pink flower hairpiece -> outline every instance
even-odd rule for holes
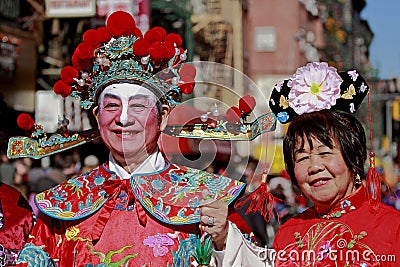
[[[343,81],[334,67],[330,67],[326,62],[314,62],[298,69],[295,74],[291,76],[288,82],[288,85],[291,89],[288,96],[289,106],[299,115],[324,109],[328,109],[335,105],[338,98],[340,98],[340,86]]]

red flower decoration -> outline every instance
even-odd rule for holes
[[[72,88],[67,84],[61,80],[58,80],[54,85],[53,89],[55,93],[61,95],[62,97],[66,97],[70,95],[72,91]]]
[[[34,124],[34,120],[33,119],[29,114],[25,113],[21,113],[17,118],[17,124],[22,130],[27,131],[33,128]]]
[[[191,64],[183,64],[179,70],[179,75],[182,76],[188,76],[195,77],[196,75],[196,68]]]
[[[194,78],[191,76],[181,76],[181,81],[182,81],[178,86],[178,87],[182,93],[186,94],[190,94],[194,90],[195,82]]]
[[[133,50],[134,54],[140,57],[147,56],[149,53],[149,48],[151,45],[146,39],[142,38],[137,40],[133,43]]]
[[[244,113],[250,113],[254,108],[256,104],[256,101],[253,96],[249,95],[247,95],[240,98],[239,103],[239,109]]]
[[[106,22],[106,26],[109,33],[112,37],[117,38],[121,36],[128,36],[133,33],[132,32],[135,27],[136,29],[136,24],[134,18],[129,13],[122,11],[116,11],[111,14],[108,18]]]
[[[238,123],[240,121],[241,115],[241,111],[238,107],[234,106],[232,106],[226,111],[226,115],[225,116],[228,122],[233,123]]]
[[[78,78],[78,70],[71,66],[65,66],[61,71],[60,76],[63,81],[68,84],[70,84],[74,83],[74,78]]]
[[[166,42],[171,42],[175,44],[177,48],[182,46],[182,40],[181,36],[175,33],[171,33],[167,35],[164,40]]]

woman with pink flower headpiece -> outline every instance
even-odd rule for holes
[[[394,267],[400,265],[400,212],[382,203],[380,198],[381,183],[385,181],[376,170],[374,164],[374,154],[371,147],[368,172],[364,171],[367,158],[366,137],[362,124],[353,115],[369,91],[369,87],[361,75],[355,70],[340,72],[324,62],[314,62],[301,67],[288,79],[275,84],[269,103],[272,111],[282,124],[290,123],[283,141],[283,150],[287,173],[291,180],[314,205],[283,224],[279,229],[274,239],[273,250],[248,248],[240,256],[250,258],[256,255],[258,259],[251,265],[264,264],[272,259],[275,266],[363,266],[383,266]],[[257,189],[253,199],[269,199],[270,192]],[[242,243],[235,246],[246,245]],[[268,201],[267,207],[271,206]]]
[[[364,172],[367,157],[366,136],[362,125],[352,114],[357,110],[369,90],[367,83],[356,70],[341,72],[323,62],[314,62],[300,68],[288,79],[277,84],[271,94],[270,107],[281,123],[290,123],[283,142],[284,158],[287,171],[292,181],[314,205],[281,226],[274,240],[274,247],[276,251],[275,266],[400,266],[400,212],[380,203],[380,188],[382,179],[374,168],[374,153],[370,152],[368,173]]]

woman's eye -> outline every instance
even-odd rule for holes
[[[324,156],[330,155],[332,153],[330,152],[326,152],[328,151],[319,153],[319,155]]]
[[[310,157],[308,156],[302,155],[304,156],[297,156],[295,160],[296,162],[300,162],[308,159]]]

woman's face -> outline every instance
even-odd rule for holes
[[[106,87],[100,96],[98,107],[93,111],[97,119],[100,134],[105,144],[110,150],[113,155],[118,161],[127,163],[143,161],[147,156],[155,150],[160,133],[164,128],[169,109],[163,106],[162,114],[159,115],[156,104],[156,97],[152,92],[145,88],[138,85],[126,83],[114,84]]]
[[[301,141],[299,137],[295,151],[295,156],[294,173],[298,184],[303,194],[311,200],[317,208],[323,211],[327,211],[336,204],[343,198],[347,196],[353,192],[355,188],[353,182],[354,178],[354,174],[347,166],[343,158],[337,143],[334,143],[334,147],[331,149],[318,140],[312,137],[312,151],[305,137],[304,147],[300,147]]]

